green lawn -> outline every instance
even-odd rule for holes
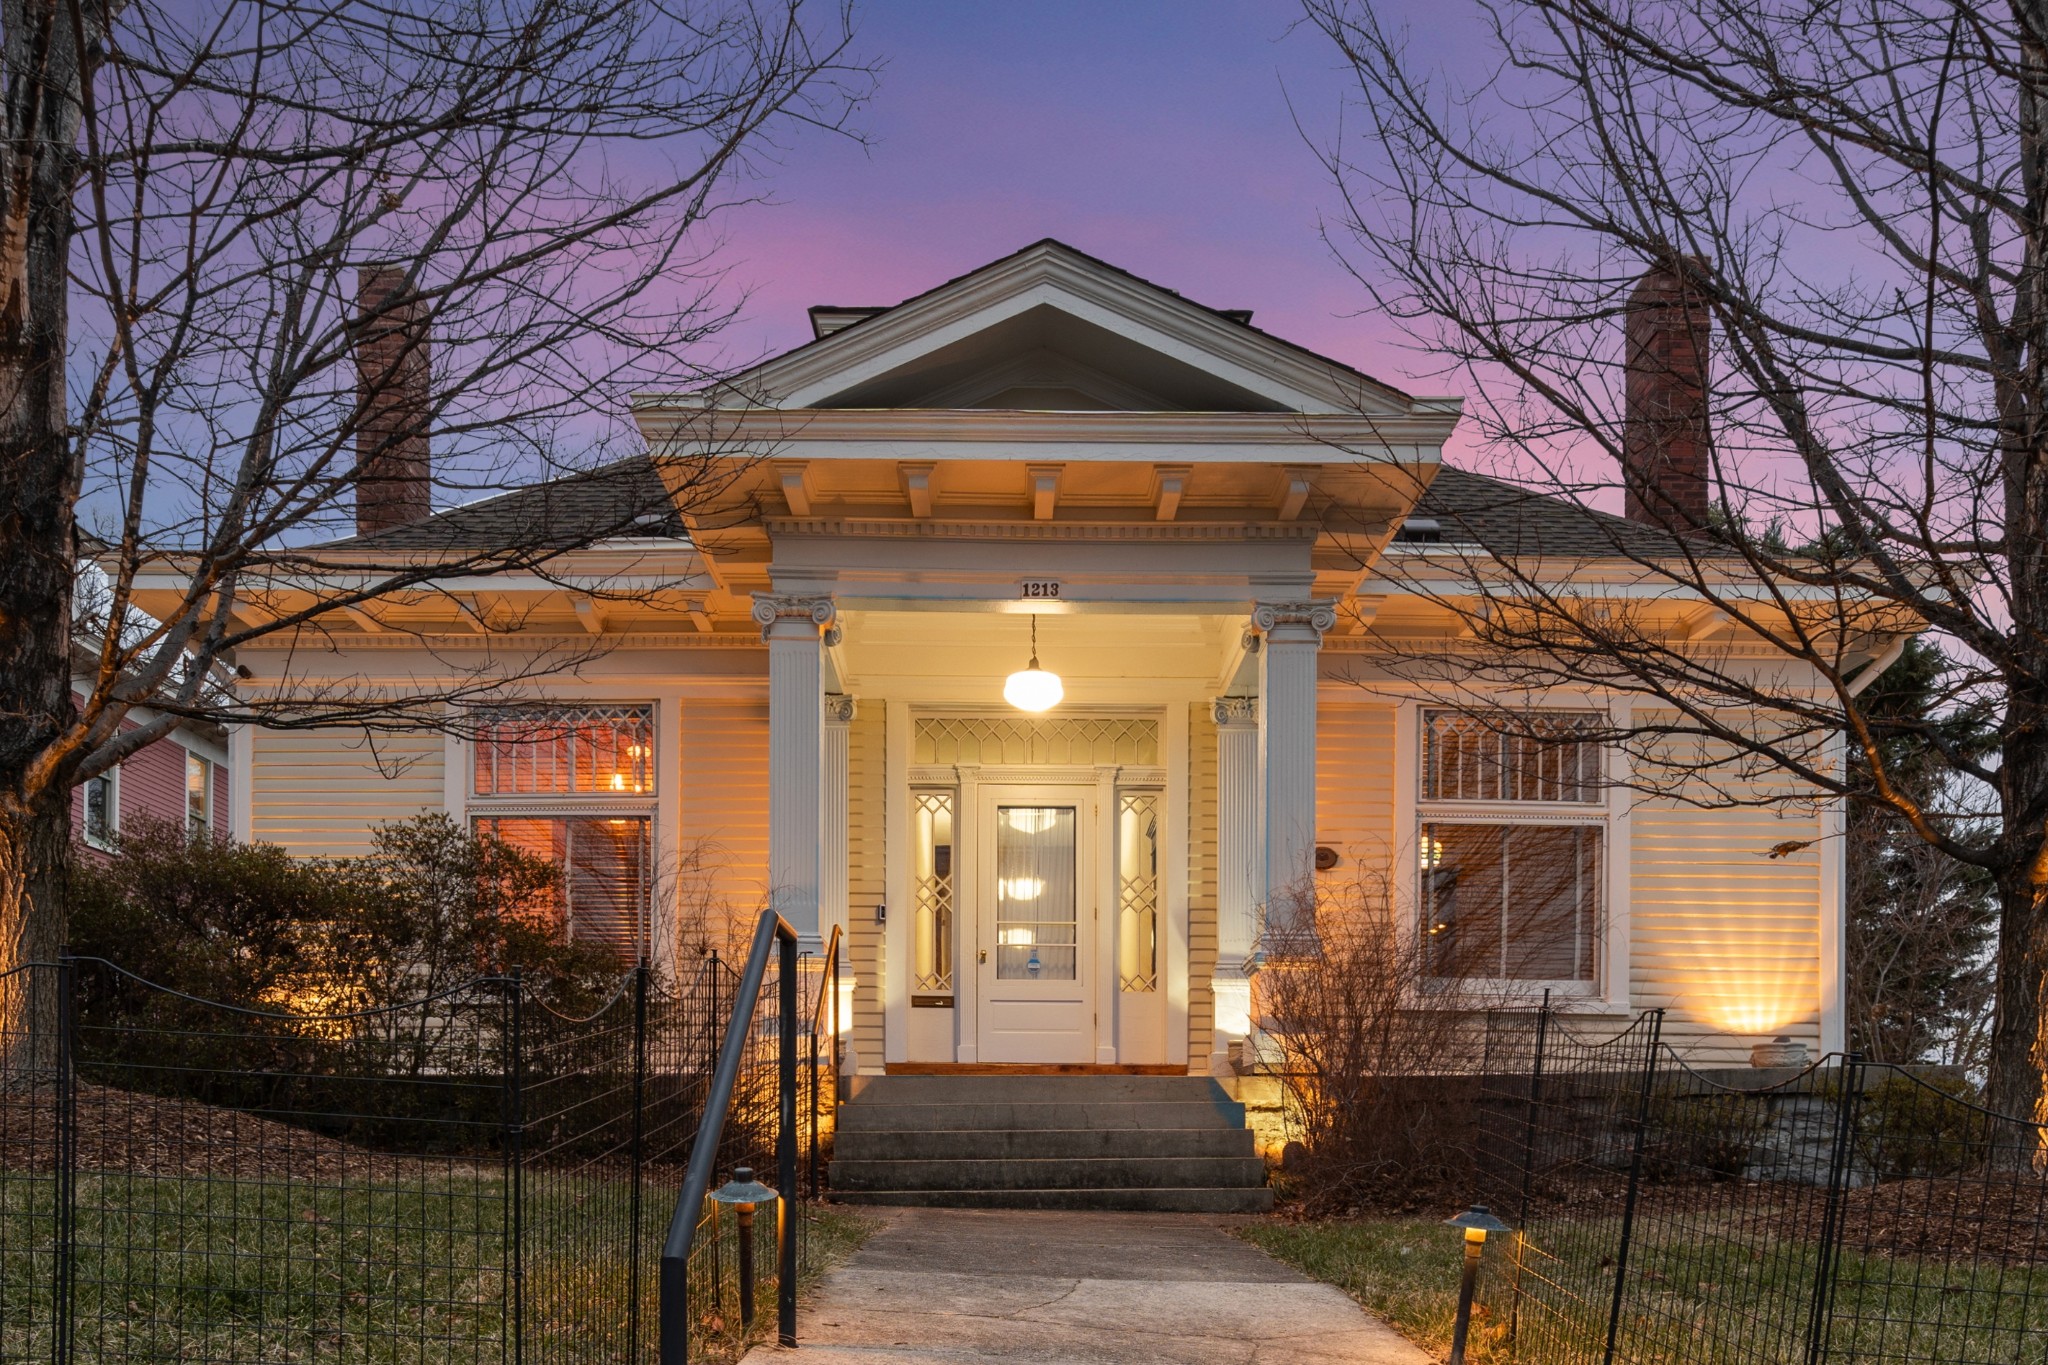
[[[1695,1219],[1683,1240],[1640,1234],[1635,1243],[1618,1360],[1642,1364],[1745,1365],[1804,1362],[1812,1263],[1810,1249],[1796,1243],[1760,1241],[1752,1229],[1740,1245],[1715,1238],[1711,1221]],[[2048,1266],[1970,1267],[1905,1258],[1845,1254],[1837,1283],[1828,1360],[1865,1362],[1994,1362],[2039,1365],[2048,1335]],[[1456,1235],[1432,1219],[1361,1219],[1299,1224],[1265,1223],[1245,1228],[1242,1235],[1310,1276],[1334,1284],[1439,1357],[1448,1349],[1461,1254]],[[1571,1358],[1552,1344],[1563,1338],[1603,1342],[1611,1275],[1594,1262],[1575,1275],[1564,1265],[1531,1255],[1525,1275],[1546,1281],[1522,1301],[1519,1349],[1509,1355],[1505,1328],[1510,1246],[1491,1246],[1468,1358],[1477,1365],[1512,1359],[1535,1365]],[[1612,1243],[1611,1230],[1589,1223],[1576,1230],[1590,1246]]]
[[[346,1359],[353,1365],[496,1365],[503,1360],[514,1258],[499,1175],[446,1172],[375,1181],[355,1179],[342,1188],[278,1180],[230,1180],[81,1173],[77,1185],[75,1328],[79,1361],[283,1362]],[[628,1365],[651,1359],[657,1318],[654,1264],[669,1211],[666,1197],[649,1192],[636,1238],[630,1235],[630,1189],[623,1182],[528,1172],[521,1233],[526,1352],[529,1365]],[[0,1172],[0,1284],[0,1360],[48,1359],[52,1314],[44,1288],[52,1283],[53,1186],[48,1178]],[[843,1211],[812,1210],[809,1276],[843,1259],[872,1225]],[[692,1305],[711,1328],[693,1340],[693,1359],[734,1359],[741,1348],[730,1298],[720,1316],[709,1293],[698,1292]],[[641,1258],[640,1349],[634,1352],[625,1294],[635,1249]],[[764,1273],[758,1329],[773,1330],[773,1279]]]

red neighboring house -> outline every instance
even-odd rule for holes
[[[230,833],[230,782],[226,735],[219,727],[188,722],[123,760],[113,769],[74,788],[72,799],[73,838],[79,845],[102,854],[112,851],[121,832],[155,821],[178,822],[222,839]],[[153,713],[137,707],[123,730],[138,728],[153,718]]]

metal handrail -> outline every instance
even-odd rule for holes
[[[842,937],[842,927],[834,924],[824,950],[819,991],[811,1016],[809,1041],[810,1066],[808,1179],[810,1196],[814,1199],[820,1194],[820,1093],[829,1083],[833,1094],[832,1112],[836,1115],[841,1057],[839,1035],[841,1026],[839,996],[839,949]],[[821,1078],[819,1067],[819,1037],[822,1017],[828,997],[832,1007],[829,1062],[830,1074]]]
[[[792,1207],[797,1191],[796,1106],[797,932],[773,910],[763,910],[733,998],[731,1016],[662,1253],[659,1292],[659,1365],[688,1365],[688,1262],[716,1167],[719,1145],[771,951],[779,948],[778,1013],[778,1336],[781,1346],[796,1346],[797,1236]]]

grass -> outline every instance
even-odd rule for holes
[[[1694,1219],[1684,1239],[1641,1233],[1633,1246],[1618,1360],[1694,1365],[1791,1365],[1803,1361],[1812,1288],[1813,1248],[1804,1242],[1760,1237],[1754,1228],[1723,1238],[1707,1219]],[[2048,1331],[2048,1266],[1956,1265],[1912,1258],[1845,1253],[1836,1282],[1827,1358],[1861,1362],[2038,1362]],[[1449,1345],[1461,1254],[1456,1235],[1431,1219],[1387,1219],[1252,1225],[1242,1235],[1310,1276],[1337,1286],[1439,1357]],[[1507,1245],[1490,1248],[1467,1357],[1476,1365],[1512,1360],[1533,1365],[1577,1359],[1570,1342],[1603,1344],[1613,1279],[1598,1255],[1527,1258],[1516,1351],[1507,1351],[1505,1311],[1512,1298]],[[1613,1247],[1613,1223],[1588,1219],[1569,1232],[1588,1248]]]
[[[457,1170],[343,1184],[80,1173],[76,1193],[74,1329],[78,1359],[274,1362],[345,1358],[355,1365],[468,1365],[503,1361],[514,1259],[502,1177]],[[530,1171],[523,1201],[521,1276],[528,1365],[628,1365],[650,1357],[657,1319],[656,1262],[669,1207],[651,1192],[632,1237],[631,1189],[620,1181]],[[49,1296],[25,1291],[54,1283],[54,1186],[48,1176],[0,1172],[0,1360],[49,1359],[52,1318]],[[849,1254],[873,1225],[841,1210],[812,1209],[807,1279]],[[734,1360],[747,1343],[713,1315],[693,1337],[693,1360]],[[640,1292],[640,1349],[634,1351],[626,1301],[637,1249]],[[763,1256],[762,1309],[755,1336],[774,1326],[772,1256]],[[710,1302],[707,1267],[693,1267],[693,1309]]]

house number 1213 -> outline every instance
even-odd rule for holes
[[[1020,582],[1020,597],[1024,599],[1059,599],[1061,595],[1061,582],[1057,580],[1027,579]]]

